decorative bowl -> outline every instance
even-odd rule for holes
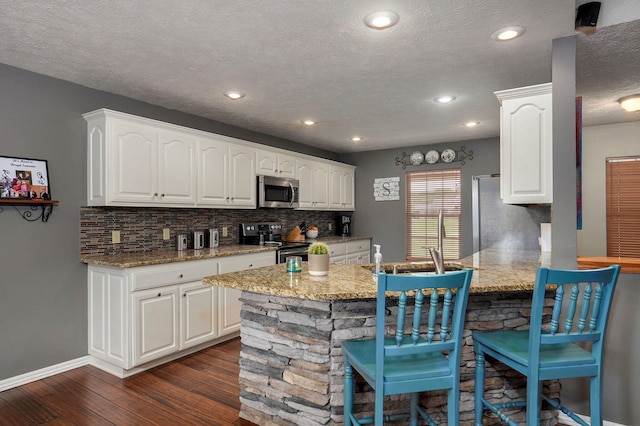
[[[318,234],[318,230],[307,230],[306,233],[306,237],[312,239],[317,238]]]

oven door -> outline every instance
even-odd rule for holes
[[[295,248],[281,248],[277,250],[277,256],[276,256],[278,264],[286,262],[286,257],[291,256],[300,256],[303,261],[308,261],[308,247],[297,247]]]

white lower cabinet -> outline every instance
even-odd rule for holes
[[[239,291],[202,284],[202,278],[206,276],[275,264],[275,253],[270,251],[262,253],[223,257],[124,269],[89,265],[88,269],[89,341],[89,352],[92,364],[122,378],[202,348],[238,331],[240,324],[240,312]]]
[[[240,319],[241,303],[239,299],[241,292],[240,290],[228,288],[218,288],[218,332],[219,336],[224,336],[240,330]],[[218,268],[219,274],[234,272],[260,267],[267,266],[275,264],[275,253],[271,251],[262,253],[225,257],[220,259],[218,263]]]
[[[328,244],[330,252],[330,263],[335,264],[365,264],[370,263],[370,249],[371,239],[362,239],[341,243],[332,243]]]
[[[180,319],[179,315],[178,290],[177,286],[172,286],[132,293],[133,319],[134,323],[133,336],[134,349],[133,354],[133,365],[138,365],[175,352],[179,350],[179,327]]]

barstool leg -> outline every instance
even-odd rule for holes
[[[474,348],[476,354],[475,377],[475,389],[474,393],[475,405],[475,426],[482,426],[483,408],[482,400],[484,396],[485,363],[485,359],[484,355],[477,346]]]
[[[354,385],[353,387],[353,370],[345,356],[344,373],[344,426],[351,426],[351,415],[353,411]]]

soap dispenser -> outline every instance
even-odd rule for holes
[[[375,275],[376,279],[380,272],[381,268],[382,259],[382,255],[380,251],[381,246],[377,244],[373,244],[376,251],[374,255],[375,268],[374,277]]]

